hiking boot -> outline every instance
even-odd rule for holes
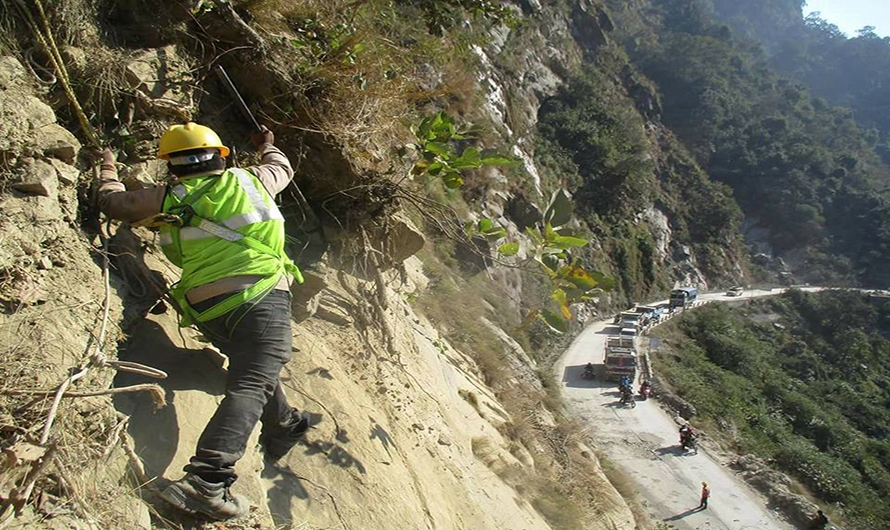
[[[182,479],[172,483],[160,494],[161,498],[179,509],[191,514],[201,514],[216,520],[224,520],[237,518],[245,515],[249,512],[250,503],[245,497],[231,493],[229,488],[223,483],[210,483],[193,474],[188,474]]]
[[[259,440],[264,449],[265,454],[273,461],[281,460],[303,437],[308,430],[321,421],[321,415],[293,409],[293,416],[294,422],[290,428],[282,434],[271,435],[264,432],[261,433]]]

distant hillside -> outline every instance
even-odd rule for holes
[[[771,64],[782,74],[802,83],[815,95],[825,98],[833,104],[851,108],[858,122],[868,128],[874,127],[880,131],[882,140],[877,148],[885,160],[890,160],[887,138],[890,133],[890,38],[881,38],[868,28],[862,28],[854,35],[844,35],[836,26],[817,16],[803,17],[801,0],[754,0],[743,2],[727,0],[706,0],[702,2],[718,20],[727,24],[741,37],[754,39],[761,43],[769,56]]]
[[[663,111],[662,119],[694,153],[696,160],[712,179],[728,184],[751,225],[767,233],[751,243],[792,261],[796,272],[812,282],[843,281],[879,286],[890,283],[890,202],[886,193],[890,185],[890,169],[881,156],[883,145],[878,133],[862,129],[850,112],[811,95],[807,88],[778,74],[759,45],[736,37],[730,28],[713,20],[715,11],[754,28],[764,16],[791,22],[799,13],[799,6],[774,2],[758,2],[771,7],[754,18],[744,18],[746,12],[723,1],[708,5],[698,0],[641,0],[630,5],[616,0],[611,2],[631,62],[656,83]]]

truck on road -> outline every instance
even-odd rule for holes
[[[683,287],[678,289],[674,289],[671,293],[670,300],[670,309],[681,308],[685,309],[697,300],[698,291],[695,287]]]
[[[634,338],[630,337],[615,336],[607,339],[605,352],[604,371],[606,380],[619,380],[625,376],[631,381],[635,380],[638,361]]]
[[[634,310],[630,310],[617,314],[612,322],[622,328],[633,328],[638,330],[646,324],[646,319],[642,313],[637,312]]]

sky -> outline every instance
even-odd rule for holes
[[[820,12],[822,18],[836,25],[850,37],[855,37],[857,30],[865,26],[875,26],[875,32],[880,36],[890,36],[890,0],[807,0],[804,9],[804,15],[814,12]]]

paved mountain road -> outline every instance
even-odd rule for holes
[[[570,415],[587,427],[598,448],[631,478],[652,517],[681,530],[705,529],[712,530],[788,529],[793,528],[767,508],[765,499],[748,486],[730,469],[721,464],[719,456],[710,454],[700,448],[698,454],[680,451],[678,437],[678,422],[654,401],[638,401],[635,408],[620,406],[616,384],[598,379],[594,381],[583,379],[581,375],[586,363],[592,362],[601,374],[606,337],[619,331],[609,321],[593,322],[579,335],[555,365],[555,369]],[[728,297],[722,294],[706,294],[699,297],[700,302],[735,301],[779,294],[783,289],[768,290],[749,290],[739,297]],[[709,507],[705,510],[697,511],[702,481],[707,481],[711,491]],[[638,338],[639,347],[646,348],[648,338]],[[820,288],[804,288],[813,291]]]

